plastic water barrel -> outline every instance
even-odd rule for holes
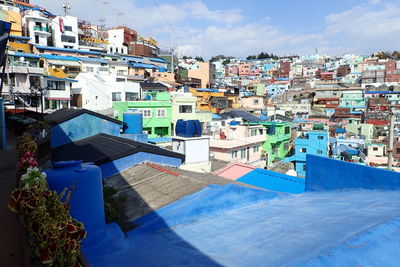
[[[129,134],[142,134],[143,130],[143,117],[141,112],[137,110],[131,109],[133,110],[128,110],[123,113],[123,122],[125,123],[126,127],[124,133]]]
[[[191,137],[199,137],[203,134],[202,133],[201,125],[199,120],[185,120],[179,119],[176,124],[175,129],[175,134],[178,136],[190,138]]]
[[[70,212],[72,217],[84,223],[85,230],[87,231],[87,236],[83,241],[83,246],[87,247],[100,241],[106,236],[105,226],[106,228],[103,195],[102,176],[101,169],[97,166],[91,163],[82,164],[82,161],[62,161],[60,162],[53,162],[51,169],[46,170],[47,177],[49,188],[56,191],[60,194],[64,189],[73,187],[70,203]]]

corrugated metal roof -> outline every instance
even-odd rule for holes
[[[15,52],[12,54],[8,54],[11,55],[20,57],[35,58],[41,58],[41,56],[36,54],[31,53]]]
[[[237,181],[259,187],[274,191],[290,193],[297,194],[304,192],[305,188],[305,179],[274,172],[272,171],[260,169],[256,169],[236,180]]]
[[[71,52],[85,54],[89,54],[100,55],[103,53],[99,52],[90,51],[74,49],[61,48],[46,46],[35,45],[36,48],[38,49],[49,50],[60,51]]]
[[[129,67],[142,68],[151,68],[149,69],[159,68],[156,66],[151,64],[139,63],[135,63],[129,62],[128,65]]]
[[[107,60],[106,59],[94,58],[81,57],[77,57],[80,61],[87,62],[105,63],[109,64],[107,63],[111,62]]]
[[[146,59],[150,60],[150,61],[162,63],[167,63],[167,61],[163,59],[158,58],[154,58],[146,57]]]
[[[67,56],[51,55],[45,54],[41,54],[41,58],[42,57],[46,59],[62,60],[73,61],[79,61],[79,59],[75,57]]]

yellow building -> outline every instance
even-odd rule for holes
[[[22,36],[22,18],[20,13],[20,9],[18,7],[5,5],[0,5],[0,19],[11,23],[11,28],[10,35],[13,36]]]
[[[219,113],[224,109],[228,108],[228,102],[227,98],[224,94],[224,92],[217,92],[213,90],[209,89],[202,89],[190,88],[190,92],[191,92],[193,96],[197,98],[197,101],[196,106],[198,110],[203,111],[208,111],[214,113]]]

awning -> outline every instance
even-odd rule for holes
[[[72,99],[70,98],[64,98],[50,97],[46,97],[47,100],[68,100],[68,101]]]
[[[59,65],[75,67],[79,67],[82,65],[77,61],[71,61],[61,60],[47,59],[47,62],[54,65]]]

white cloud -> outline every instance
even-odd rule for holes
[[[207,58],[219,54],[238,56],[245,56],[263,51],[276,54],[313,53],[316,47],[321,53],[340,54],[349,52],[360,53],[370,53],[377,50],[394,50],[400,48],[400,2],[387,3],[383,0],[365,0],[364,4],[358,5],[343,12],[327,15],[324,21],[314,21],[318,27],[307,29],[310,33],[293,32],[276,27],[273,20],[269,18],[261,18],[257,21],[250,23],[250,15],[243,14],[240,9],[213,10],[202,0],[184,0],[174,5],[158,0],[162,14],[151,1],[117,0],[101,0],[111,2],[104,6],[106,19],[106,23],[110,26],[124,24],[136,30],[142,35],[155,37],[161,45],[166,47],[171,46],[171,36],[174,36],[175,43],[183,53],[194,56],[199,55]],[[99,0],[69,0],[72,6],[71,14],[90,21],[97,24],[101,12]],[[42,5],[56,13],[61,13],[61,1],[31,0],[36,4]],[[168,20],[173,26],[174,32],[165,19],[162,13],[166,16]],[[117,17],[123,11],[123,16]]]
[[[232,24],[240,22],[243,18],[240,9],[222,10],[211,11],[201,0],[197,0],[192,2],[187,2],[183,5],[185,9],[189,10],[191,14],[194,18],[204,20],[208,20],[216,22],[228,24]]]

